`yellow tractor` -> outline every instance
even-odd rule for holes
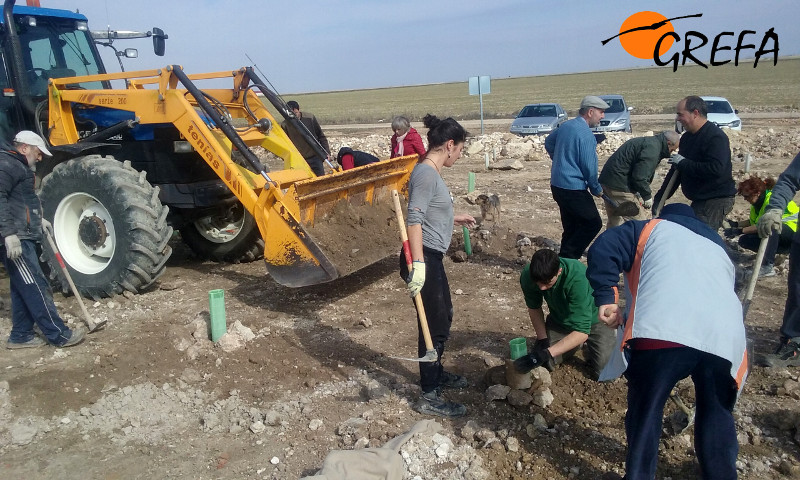
[[[0,130],[5,135],[23,128],[39,131],[52,147],[53,159],[43,166],[40,196],[45,217],[53,223],[55,240],[80,293],[97,298],[148,287],[162,274],[172,250],[168,244],[175,226],[196,248],[249,251],[257,237],[263,238],[263,257],[269,274],[280,284],[296,287],[328,282],[357,270],[399,251],[390,190],[404,190],[417,157],[413,156],[392,159],[317,178],[256,93],[260,92],[287,121],[304,129],[282,100],[272,92],[251,68],[203,74],[186,74],[178,64],[147,71],[106,73],[84,15],[66,11],[14,5],[14,0],[5,0],[3,20],[3,53],[10,81],[0,102]],[[283,160],[282,169],[270,172],[252,148],[261,146]],[[156,53],[163,54],[164,34],[158,28],[146,34],[153,37]],[[228,79],[231,88],[199,89],[198,84]],[[112,82],[124,83],[124,88],[112,88]],[[45,246],[45,257],[54,256]]]

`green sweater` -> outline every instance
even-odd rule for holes
[[[531,309],[538,309],[542,307],[543,300],[547,302],[552,320],[568,330],[589,334],[592,326],[598,322],[598,307],[594,304],[593,291],[586,276],[586,267],[579,260],[560,258],[559,260],[562,271],[553,287],[545,291],[541,291],[538,286],[530,277],[530,263],[526,264],[520,276],[520,283],[527,307]]]

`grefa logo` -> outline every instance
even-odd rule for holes
[[[630,16],[622,23],[618,34],[600,42],[605,45],[616,38],[620,38],[620,44],[628,54],[641,59],[653,59],[658,66],[672,65],[673,72],[677,70],[679,62],[682,67],[689,60],[702,67],[719,66],[730,63],[732,54],[734,65],[738,67],[741,52],[747,50],[755,50],[754,69],[757,65],[761,57],[771,53],[773,57],[773,66],[778,62],[779,41],[778,36],[773,27],[764,32],[758,50],[754,43],[749,43],[758,32],[751,30],[743,30],[737,33],[732,31],[723,31],[715,35],[711,44],[710,56],[707,62],[698,58],[696,51],[709,43],[709,37],[699,31],[689,30],[682,36],[674,31],[673,21],[702,17],[703,13],[668,18],[659,13],[650,11],[641,11]],[[665,57],[674,43],[683,45],[681,50],[674,52],[670,57]]]

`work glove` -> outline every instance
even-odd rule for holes
[[[653,205],[653,199],[651,198],[647,199],[642,202],[642,206],[646,209],[652,209]]]
[[[675,153],[670,156],[668,163],[671,165],[678,165],[681,161],[685,159],[686,158],[677,153]]]
[[[53,232],[52,226],[51,222],[43,218],[42,217],[41,223],[43,232]]]
[[[16,234],[5,237],[5,241],[6,255],[9,260],[14,260],[20,257],[22,253],[22,249],[20,240]]]
[[[738,221],[730,220],[732,219],[725,218],[723,221],[723,226],[726,228],[738,228]]]
[[[533,368],[540,367],[544,367],[551,371],[554,369],[554,360],[548,349],[544,349],[538,350],[534,349],[532,353],[529,354],[514,360],[514,366],[516,371],[520,373],[529,373]]]
[[[406,281],[409,294],[412,298],[416,297],[420,292],[425,282],[426,271],[425,262],[421,261],[413,261],[411,270]]]
[[[766,238],[770,236],[772,232],[780,233],[782,229],[782,211],[778,209],[772,208],[766,211],[759,219],[757,225],[757,230],[760,238]]]
[[[549,348],[550,346],[550,342],[549,338],[544,338],[535,341],[533,348],[534,351],[541,350],[545,350]]]

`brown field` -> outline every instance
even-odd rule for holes
[[[570,116],[574,115],[581,98],[588,94],[618,93],[624,95],[629,105],[635,106],[633,114],[671,113],[677,99],[690,94],[723,96],[729,99],[736,108],[743,112],[774,111],[788,111],[800,108],[800,57],[778,60],[777,66],[762,59],[754,69],[752,62],[704,69],[698,66],[679,67],[674,74],[670,68],[649,68],[544,76],[492,79],[492,92],[484,96],[484,118],[512,118],[525,103],[554,102],[560,103],[567,109]],[[322,124],[374,123],[390,120],[393,115],[405,115],[413,121],[418,121],[428,112],[451,116],[457,119],[480,119],[478,97],[468,95],[467,79],[463,82],[375,89],[296,94],[285,94],[284,99],[296,99],[303,109],[314,113]]]

